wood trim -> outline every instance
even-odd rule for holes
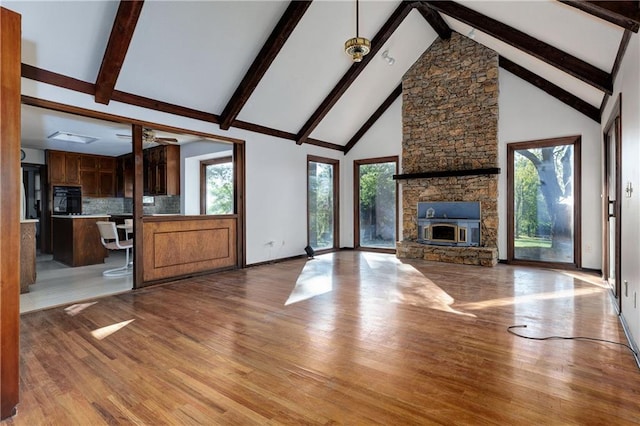
[[[602,216],[602,234],[603,248],[602,252],[603,268],[603,277],[608,283],[609,279],[610,262],[615,262],[615,274],[614,279],[616,288],[611,290],[616,301],[618,312],[621,312],[622,307],[621,302],[622,279],[621,275],[621,261],[622,253],[621,249],[622,227],[622,222],[621,220],[622,212],[621,204],[622,196],[622,111],[621,107],[622,101],[622,94],[619,94],[613,107],[609,118],[603,131],[604,156],[603,157],[603,180],[602,189],[603,193]],[[607,176],[608,175],[609,153],[608,144],[609,142],[608,135],[613,128],[616,138],[616,157],[615,159],[616,169],[614,178],[616,187],[615,195],[616,199],[614,214],[617,219],[614,230],[616,243],[616,247],[614,247],[615,259],[611,260],[609,256],[610,248],[609,243],[610,239],[609,230],[609,188]]]
[[[424,172],[405,174],[399,174],[392,176],[396,180],[417,179],[442,177],[463,176],[486,175],[500,174],[500,168],[485,168],[481,169],[455,170],[442,171]]]
[[[623,34],[611,73],[614,83],[622,63],[623,58],[627,48],[632,34],[630,30],[625,30]]]
[[[236,266],[243,269],[246,265],[246,203],[245,199],[246,189],[246,166],[245,143],[233,144],[234,172],[234,189],[235,199],[234,205],[237,218],[236,229],[236,245],[237,253],[236,257],[237,261]]]
[[[507,144],[507,262],[511,264],[540,266],[569,269],[580,269],[582,260],[581,239],[581,168],[581,135],[510,143]],[[573,145],[573,178],[573,199],[574,242],[573,253],[574,259],[572,263],[552,262],[517,259],[513,256],[515,252],[514,241],[514,208],[513,204],[514,196],[513,178],[514,174],[513,164],[515,151],[525,149],[551,147],[559,145]]]
[[[291,1],[288,7],[268,38],[226,106],[220,116],[220,128],[223,130],[228,130],[274,60],[306,12],[312,1]]]
[[[0,196],[3,201],[3,207],[0,211],[0,380],[0,420],[15,415],[19,399],[19,374],[20,370],[19,355],[19,347],[20,323],[19,318],[20,268],[15,266],[20,264],[20,172],[21,114],[20,100],[21,82],[20,78],[21,38],[21,15],[0,6],[0,105],[0,191]]]
[[[414,5],[420,13],[433,29],[437,32],[441,40],[446,40],[450,39],[452,31],[451,29],[438,12],[423,4],[419,2]]]
[[[376,110],[366,122],[361,127],[348,142],[344,147],[344,154],[346,155],[367,132],[395,101],[398,97],[402,95],[402,84],[399,84],[394,90]]]
[[[333,247],[329,249],[316,250],[316,254],[320,254],[340,249],[340,237],[339,233],[340,227],[339,223],[340,211],[340,206],[339,201],[340,195],[339,191],[340,185],[339,181],[340,171],[339,169],[340,161],[335,159],[311,155],[307,155],[307,170],[306,168],[307,194],[307,244],[310,245],[309,208],[309,163],[314,162],[333,165],[333,202],[333,216],[334,230]]]
[[[586,62],[514,28],[459,4],[453,2],[435,1],[422,1],[436,10],[471,26],[493,37],[545,62],[592,86],[609,94],[613,92],[613,82],[610,74]]]
[[[565,90],[532,72],[500,55],[499,60],[499,66],[550,95],[581,113],[600,124],[601,118],[600,109],[588,103]]]
[[[133,257],[134,261],[133,282],[133,289],[144,287],[144,258],[143,217],[144,213],[143,206],[144,184],[144,165],[143,142],[143,126],[136,124],[132,124],[132,141],[134,164],[133,203],[133,234],[134,244]]]
[[[306,142],[313,131],[328,113],[373,58],[398,27],[413,8],[413,4],[408,2],[401,2],[379,31],[371,41],[371,50],[369,54],[365,56],[360,63],[354,63],[345,74],[299,131],[296,138],[296,143],[299,145]]]
[[[104,104],[109,104],[118,77],[125,59],[127,52],[145,0],[121,0],[117,11],[110,35],[95,84],[95,101]]]
[[[240,143],[244,142],[239,139],[208,133],[156,123],[136,119],[128,117],[105,113],[74,106],[22,95],[21,99],[23,104],[77,115],[85,117],[119,123],[139,125],[143,127],[150,127],[156,130],[174,133],[181,133],[199,136],[206,138],[223,142]]]
[[[560,2],[583,11],[604,20],[633,32],[637,33],[640,27],[640,7],[638,1],[575,1],[559,0]]]
[[[30,65],[22,63],[21,68],[21,76],[25,78],[74,91],[94,95],[95,93],[95,85],[91,83],[87,82],[54,72],[46,70]]]
[[[354,186],[353,191],[354,195],[353,206],[354,238],[354,249],[361,249],[360,238],[360,227],[359,204],[360,189],[359,184],[359,169],[361,165],[385,163],[394,162],[396,173],[399,168],[399,156],[389,156],[387,157],[370,158],[368,159],[354,160],[353,175],[353,182]],[[399,200],[398,182],[396,180],[396,191],[395,195],[396,209],[395,232],[397,241],[399,230],[399,210],[398,206]],[[366,247],[362,250],[371,251],[388,252],[395,253],[395,249],[383,249],[371,247]]]

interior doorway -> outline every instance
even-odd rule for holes
[[[618,97],[610,118],[605,128],[603,138],[604,167],[603,198],[604,209],[603,222],[603,277],[609,285],[619,312],[622,310],[621,301],[622,285],[620,276],[621,252],[621,172],[620,168],[621,160],[621,97]]]

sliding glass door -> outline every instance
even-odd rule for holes
[[[335,249],[339,247],[338,226],[338,186],[339,164],[337,160],[312,156],[308,156],[307,167],[307,212],[308,234],[308,244],[316,251]]]
[[[393,175],[397,173],[398,157],[385,157],[381,158],[354,161],[354,192],[355,196],[354,227],[355,247],[389,250],[395,250],[397,230],[397,188],[396,183],[393,179]]]

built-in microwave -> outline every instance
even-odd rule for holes
[[[77,186],[53,186],[53,214],[59,215],[64,214],[78,215],[82,213],[82,202],[81,187]]]

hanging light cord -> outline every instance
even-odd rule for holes
[[[360,37],[359,36],[359,2],[360,1],[356,0],[356,38]]]
[[[604,339],[590,337],[576,336],[567,336],[569,337],[555,335],[542,337],[535,337],[527,336],[517,333],[512,329],[517,328],[527,328],[527,325],[513,325],[506,328],[509,333],[522,338],[533,340],[576,340],[591,341],[607,343],[618,345],[625,347],[631,351],[636,358],[638,357],[638,353],[630,346],[624,343],[617,342]]]

